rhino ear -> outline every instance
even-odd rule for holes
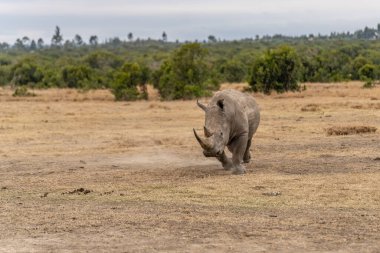
[[[217,101],[217,104],[223,112],[224,109],[224,99],[221,99]]]
[[[203,104],[201,104],[197,99],[197,105],[204,111],[206,111],[207,110],[207,106]]]

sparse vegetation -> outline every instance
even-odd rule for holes
[[[153,83],[159,91],[162,98],[167,100],[199,97],[208,95],[223,82],[237,82],[248,81],[254,91],[269,93],[273,90],[279,92],[300,90],[297,82],[336,82],[350,80],[361,80],[365,83],[364,87],[373,87],[380,76],[380,40],[378,36],[378,30],[367,27],[354,33],[333,33],[328,36],[320,35],[292,37],[279,35],[259,37],[237,41],[226,41],[211,35],[201,43],[184,43],[167,41],[168,35],[165,31],[159,40],[133,38],[133,34],[129,33],[126,42],[116,36],[101,44],[95,34],[87,40],[77,33],[71,40],[64,37],[64,32],[57,25],[51,40],[51,44],[45,44],[41,38],[35,39],[25,36],[19,39],[12,45],[0,42],[0,85],[12,84],[17,86],[24,85],[35,88],[68,87],[83,89],[112,89],[116,99],[146,99],[144,83]],[[145,81],[135,87],[123,86],[122,65],[131,65],[138,64],[144,73]]]
[[[21,86],[16,88],[13,94],[14,97],[28,97],[37,96],[33,93],[28,91],[28,88],[25,86]]]
[[[368,126],[335,126],[326,129],[327,135],[331,136],[332,135],[350,135],[355,134],[370,133],[374,133],[378,130],[377,129],[376,127]]]

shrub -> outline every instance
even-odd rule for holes
[[[376,71],[376,66],[372,64],[366,64],[360,68],[358,73],[361,80],[367,81],[368,80],[373,80],[377,78]]]
[[[207,55],[207,51],[198,43],[190,43],[182,46],[174,52],[170,58],[161,65],[161,68],[154,73],[153,80],[154,87],[158,89],[161,96],[164,100],[183,99],[191,99],[195,97],[199,97],[209,95],[207,88],[214,85],[209,78],[208,67],[205,62],[205,56]]]
[[[17,87],[13,94],[13,96],[24,97],[33,96],[37,96],[33,93],[29,92],[26,86],[19,86],[21,87]]]
[[[300,62],[295,50],[287,46],[284,46],[265,52],[263,56],[254,62],[249,83],[254,91],[261,91],[268,94],[273,90],[280,92],[299,90],[298,81],[299,76]]]
[[[118,70],[114,72],[113,79],[111,86],[111,90],[115,97],[115,100],[119,101],[122,100],[135,100],[143,98],[143,99],[147,99],[146,81],[147,83],[149,76],[148,71],[146,67],[142,67],[136,63],[126,63]],[[138,87],[141,87],[139,92]]]
[[[219,71],[222,76],[222,80],[229,82],[241,82],[245,79],[246,73],[246,69],[242,63],[235,60],[230,60],[225,62],[220,66],[220,67]]]
[[[62,78],[67,87],[72,88],[87,88],[92,85],[91,84],[91,69],[84,65],[79,65],[77,66],[71,65],[64,67],[62,71]]]
[[[29,60],[25,60],[18,63],[12,67],[11,72],[12,80],[15,85],[27,85],[27,84],[31,85],[35,84],[39,82],[43,79],[43,75],[42,71],[39,66],[38,66]]]
[[[110,68],[115,69],[121,67],[123,63],[123,60],[119,57],[110,52],[104,51],[97,51],[91,53],[84,58],[84,62],[88,64],[91,68],[100,69],[105,69]]]
[[[368,80],[364,82],[366,83],[363,84],[363,88],[374,88],[375,85],[373,81],[372,80]]]

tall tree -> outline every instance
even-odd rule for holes
[[[44,46],[44,40],[41,38],[39,38],[37,42],[37,47],[38,49],[42,49]]]
[[[167,40],[167,35],[165,31],[162,33],[162,39],[165,43]]]
[[[36,40],[32,40],[30,44],[30,50],[34,50],[33,51],[37,49],[37,45],[35,41]]]
[[[133,41],[133,33],[129,32],[131,33],[128,33],[128,39],[129,41]]]
[[[215,43],[217,42],[217,40],[215,36],[213,35],[209,35],[208,38],[208,42]]]
[[[96,46],[98,43],[98,37],[95,35],[91,35],[93,36],[90,36],[89,40],[89,44],[93,46]]]
[[[82,37],[78,34],[76,34],[74,38],[74,44],[77,46],[81,46],[83,45],[83,41]]]
[[[63,37],[60,30],[59,26],[56,26],[55,32],[53,36],[51,41],[52,45],[56,46],[60,46],[62,44],[63,38]]]
[[[29,44],[30,40],[28,36],[24,36],[22,39],[23,44],[25,47],[29,46]]]
[[[15,43],[14,46],[16,49],[24,49],[25,47],[22,40],[18,38]]]

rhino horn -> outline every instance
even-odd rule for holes
[[[193,129],[194,133],[195,136],[197,140],[203,149],[208,150],[210,150],[213,146],[213,145],[210,138],[203,138],[199,136],[198,135],[195,129]]]
[[[200,103],[197,99],[197,105],[204,111],[206,111],[206,107],[207,108],[204,104]]]
[[[206,128],[208,127],[204,126],[204,134],[206,137],[210,137],[214,134],[212,133],[211,132],[209,129]]]

